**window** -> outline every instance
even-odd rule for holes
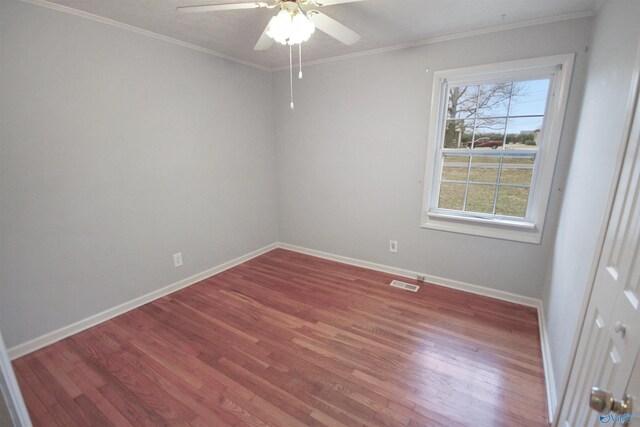
[[[424,201],[422,227],[536,243],[540,242],[562,126],[573,60],[573,55],[558,56],[505,63],[435,73]]]

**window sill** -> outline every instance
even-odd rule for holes
[[[529,243],[540,244],[542,232],[535,224],[530,222],[499,219],[493,219],[477,217],[468,217],[437,212],[424,213],[421,227],[424,228],[494,238]]]
[[[457,215],[435,212],[429,212],[427,215],[431,218],[435,218],[468,222],[471,222],[485,224],[491,224],[499,226],[519,228],[530,229],[535,229],[535,224],[525,221],[520,221],[501,219],[494,219],[478,217]]]

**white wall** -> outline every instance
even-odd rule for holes
[[[8,348],[205,270],[277,240],[275,154],[271,108],[271,74],[97,22],[13,0],[0,0],[0,295],[0,323]],[[184,267],[174,269],[171,254],[180,251],[184,254]]]
[[[586,57],[585,50],[590,35],[591,19],[587,18],[525,28],[311,66],[306,69],[304,81],[295,83],[296,109],[289,111],[289,72],[278,72],[274,77],[274,108],[280,118],[276,126],[280,240],[285,242],[315,249],[534,297],[541,297],[548,256],[552,244],[561,194],[558,190],[565,173],[575,134],[575,125],[581,98]],[[559,157],[558,177],[555,181],[542,245],[536,245],[423,229],[419,227],[425,166],[427,125],[429,116],[433,71],[488,63],[573,52],[578,53]],[[389,239],[399,240],[399,253],[388,253]]]
[[[587,81],[579,123],[575,149],[571,163],[557,234],[554,241],[555,248],[550,257],[547,285],[544,292],[545,312],[556,388],[559,392],[566,370],[583,299],[587,286],[592,263],[596,255],[598,235],[603,224],[606,204],[612,183],[616,159],[623,142],[622,136],[633,66],[640,37],[640,3],[636,0],[614,0],[605,3],[595,20],[588,67]]]

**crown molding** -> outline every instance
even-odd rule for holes
[[[309,66],[338,61],[393,51],[414,47],[445,42],[495,33],[545,24],[592,17],[596,15],[595,9],[586,11],[552,16],[485,28],[463,32],[444,35],[417,41],[357,52],[315,60],[303,62],[302,66]],[[280,71],[288,69],[288,65],[271,68],[271,71]]]
[[[265,71],[273,71],[268,67],[264,66],[199,46],[170,37],[166,36],[134,26],[86,12],[69,7],[57,4],[44,0],[21,0],[22,2],[43,7],[65,13],[77,16],[94,21],[122,29],[184,47],[216,57]]]
[[[345,54],[304,62],[303,66],[309,66],[355,58],[409,48],[473,37],[522,28],[595,16],[602,6],[605,0],[597,0],[596,4],[592,10],[552,16],[474,30],[429,38],[423,40]],[[39,6],[88,19],[177,45],[216,57],[264,71],[280,71],[288,69],[288,65],[284,66],[268,67],[209,49],[121,22],[44,0],[19,0],[25,3]]]

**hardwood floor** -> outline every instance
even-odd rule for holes
[[[205,426],[244,425],[304,426],[309,425],[459,426],[547,426],[544,379],[535,309],[427,284],[417,294],[388,286],[390,275],[278,249],[225,272],[14,361],[14,366],[34,425],[86,426],[93,425],[139,426],[148,425]]]

